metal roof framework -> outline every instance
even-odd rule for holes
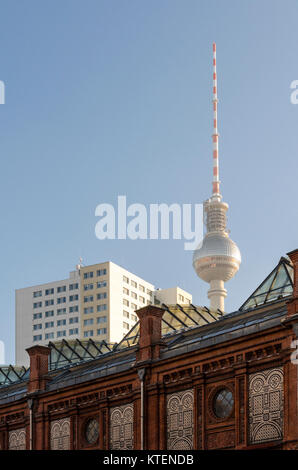
[[[57,343],[50,342],[48,346],[50,347],[51,351],[49,358],[49,370],[55,370],[63,367],[67,365],[83,362],[101,357],[104,354],[112,351],[112,345],[105,341],[95,342],[90,338],[87,340],[82,340],[76,339],[72,341],[66,341],[64,338],[61,342]]]
[[[162,318],[162,335],[165,336],[173,334],[177,332],[209,324],[217,320],[222,316],[222,312],[210,312],[210,310],[205,307],[199,307],[192,304],[188,305],[171,305],[161,304],[165,311]],[[137,345],[139,338],[139,322],[137,322],[129,332],[124,337],[120,342],[114,346],[114,350],[118,350]]]
[[[14,383],[22,380],[27,371],[28,370],[24,367],[19,367],[10,365],[8,366],[0,366],[0,386],[2,385],[6,385]]]

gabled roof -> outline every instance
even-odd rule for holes
[[[111,344],[104,341],[94,341],[90,338],[87,340],[64,340],[57,342],[51,342],[47,345],[50,349],[49,362],[49,371],[54,371],[85,363],[113,353],[138,344],[139,338],[139,321],[134,326],[118,344]],[[165,311],[162,321],[162,332],[163,336],[201,326],[210,324],[215,321],[223,315],[220,311],[216,312],[212,312],[206,307],[197,307],[193,305],[176,305],[170,306],[163,304]],[[28,369],[9,366],[3,366],[0,370],[0,386],[14,383],[28,379]]]
[[[48,345],[51,350],[49,358],[49,370],[55,370],[64,367],[64,366],[78,363],[92,360],[97,358],[108,352],[112,351],[113,345],[108,343],[105,341],[94,341],[90,338],[87,340],[80,340],[78,339],[67,341],[63,339],[61,342],[50,342]]]
[[[24,380],[27,369],[24,367],[19,367],[10,365],[8,366],[0,366],[0,386],[2,385],[6,385],[14,383],[19,381]]]
[[[286,258],[282,257],[278,264],[259,286],[241,306],[238,310],[244,311],[256,308],[257,307],[277,300],[292,295],[293,291],[293,267],[290,261]]]
[[[206,307],[193,306],[193,304],[188,305],[171,305],[161,304],[165,311],[162,318],[162,336],[166,336],[179,331],[183,331],[205,325],[214,322],[224,315],[218,310],[217,312],[211,311]],[[120,350],[132,346],[137,345],[139,340],[139,320],[128,333],[123,338],[120,342],[114,346],[114,350]]]

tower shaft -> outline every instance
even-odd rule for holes
[[[222,280],[211,280],[210,283],[210,288],[208,292],[208,297],[210,300],[210,310],[217,311],[218,309],[223,312],[224,312],[224,301],[227,295],[227,291],[224,287],[224,281]]]
[[[216,56],[216,45],[217,44],[213,43],[213,133],[212,137],[213,143],[213,176],[212,191],[213,195],[218,196],[220,195],[220,191],[219,186],[220,183],[219,178],[219,171],[218,148],[218,140],[219,134],[218,136],[217,117],[217,106],[218,102],[217,93],[217,79]]]

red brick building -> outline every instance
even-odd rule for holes
[[[139,322],[118,345],[113,346],[104,343],[82,342],[51,344],[47,347],[36,346],[29,348],[30,370],[0,367],[0,449],[238,449],[270,448],[275,449],[298,449],[298,418],[297,413],[298,379],[294,345],[298,332],[298,249],[288,254],[290,258],[282,258],[277,266],[238,311],[224,315],[194,306],[148,306],[138,311]]]

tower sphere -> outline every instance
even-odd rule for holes
[[[240,251],[236,244],[228,236],[223,233],[207,233],[203,241],[202,245],[195,250],[193,256],[193,266],[198,276],[205,281],[209,283],[214,280],[221,280],[226,282],[234,276],[238,270],[241,262],[241,256]]]

